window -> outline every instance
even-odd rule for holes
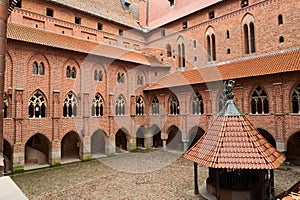
[[[117,82],[118,83],[124,83],[125,82],[125,78],[124,73],[118,73]]]
[[[170,114],[174,115],[178,115],[180,113],[180,109],[179,102],[176,96],[177,95],[172,95],[170,101]]]
[[[265,91],[259,86],[253,91],[253,92],[251,96],[251,114],[265,114],[269,113],[269,106],[268,97]]]
[[[69,92],[66,97],[64,101],[63,108],[63,116],[66,117],[72,117],[77,116],[77,100],[75,96],[72,92]]]
[[[171,57],[172,55],[172,51],[170,43],[169,45],[168,43],[166,47],[167,51],[167,57]]]
[[[22,8],[22,0],[18,0],[15,6],[16,7],[18,8]]]
[[[250,38],[251,52],[252,53],[256,52],[255,39],[255,35],[254,24],[252,21],[250,24]]]
[[[197,46],[197,41],[195,40],[193,41],[194,47],[195,49]]]
[[[248,29],[248,25],[246,24],[245,23],[243,28],[244,32],[244,42],[245,54],[249,54],[249,40]]]
[[[54,10],[50,8],[46,8],[46,16],[53,17],[54,15]]]
[[[164,37],[165,35],[165,30],[161,30],[161,36]]]
[[[103,26],[102,23],[98,23],[97,26],[98,31],[99,30],[103,30]]]
[[[128,12],[129,12],[130,4],[129,2],[125,1],[124,4],[124,10]]]
[[[103,116],[103,110],[104,104],[102,96],[98,93],[97,93],[94,98],[92,102],[92,116]]]
[[[278,25],[282,25],[283,23],[283,17],[280,13],[278,16]]]
[[[200,115],[204,113],[203,100],[201,95],[198,92],[194,94],[192,101],[192,110],[193,114],[198,115]]]
[[[71,78],[76,78],[76,70],[74,66],[71,71]]]
[[[101,70],[98,71],[97,68],[94,72],[94,80],[99,82],[103,80],[103,74]]]
[[[209,14],[209,19],[214,19],[215,18],[215,14],[214,11],[210,11]]]
[[[76,78],[76,68],[74,67],[71,68],[70,66],[67,66],[66,71],[66,77],[69,78]]]
[[[75,24],[81,24],[81,18],[79,17],[75,17]]]
[[[248,0],[242,0],[241,2],[241,6],[242,8],[248,6]]]
[[[226,39],[229,39],[230,37],[230,33],[228,29],[226,32]]]
[[[208,62],[212,61],[216,61],[216,44],[215,35],[213,34],[209,35],[207,35],[207,48],[208,58]]]
[[[32,71],[34,75],[44,75],[45,71],[44,67],[45,69],[43,62],[42,62],[38,65],[39,64],[35,61],[33,64],[33,68]]]
[[[3,99],[4,103],[3,114],[3,118],[7,118],[8,116],[8,100],[6,96],[4,96],[4,101]]]
[[[227,50],[227,54],[230,54],[231,53],[231,49],[229,47]]]
[[[119,29],[119,36],[123,36],[123,30],[121,29]]]
[[[295,113],[300,114],[300,84],[298,84],[293,91],[292,96],[292,113]]]
[[[254,23],[252,21],[249,25],[249,26],[246,24],[245,23],[243,27],[244,35],[244,45],[245,51],[244,49],[245,54],[254,53],[256,52],[255,37]],[[249,34],[250,36],[250,41],[249,38]]]
[[[152,100],[151,104],[152,108],[152,114],[154,115],[158,115],[159,113],[159,101],[157,97],[155,96]]]
[[[218,100],[219,108],[219,112],[222,110],[227,100],[225,93],[222,91],[219,96]]]
[[[168,0],[170,4],[170,6],[174,6],[175,2],[175,0]]]
[[[144,115],[144,109],[145,105],[144,107],[144,101],[142,97],[143,96],[139,96],[136,101],[136,115]]]
[[[188,28],[188,25],[186,20],[184,23],[183,21],[182,28],[184,29]]]
[[[284,38],[285,37],[281,36],[279,38],[279,43],[284,43]]]
[[[137,78],[137,85],[143,85],[144,84],[144,80],[143,76],[139,75]]]
[[[185,57],[185,46],[183,42],[183,38],[181,36],[178,40],[177,44],[178,48],[178,67],[184,67],[186,66]]]
[[[45,97],[38,91],[31,96],[31,97],[28,104],[28,109],[29,107],[28,114],[29,118],[44,118],[45,116],[46,106]]]
[[[67,66],[66,71],[66,76],[67,78],[71,78],[71,70],[70,66]]]
[[[120,116],[125,115],[125,102],[126,104],[125,98],[121,95],[120,95],[117,100],[115,105],[116,111],[115,111],[117,116]]]

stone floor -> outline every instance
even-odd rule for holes
[[[172,152],[165,152],[159,151],[132,153],[123,154],[105,158],[101,158],[91,161],[68,164],[58,167],[38,170],[26,172],[18,175],[12,175],[11,177],[25,194],[30,199],[67,199],[72,200],[91,199],[118,199],[122,200],[129,199],[137,200],[144,199],[187,199],[191,200],[198,199],[203,200],[203,197],[193,195],[193,163],[181,157],[181,154]],[[300,172],[286,168],[279,170],[275,170],[275,188],[277,194],[289,188],[300,179]],[[199,167],[199,185],[203,184],[208,174],[207,167]]]

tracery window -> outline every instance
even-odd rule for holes
[[[181,114],[180,113],[180,107],[178,97],[177,99],[176,95],[172,95],[170,101],[170,114],[175,115]]]
[[[117,116],[120,116],[125,115],[125,109],[126,101],[125,99],[121,94],[116,101],[115,108],[116,109],[115,112]]]
[[[159,101],[157,97],[155,96],[152,100],[151,104],[152,106],[152,114],[154,115],[158,115],[159,113]]]
[[[64,101],[63,108],[63,116],[66,117],[72,117],[77,116],[77,100],[75,96],[72,92],[69,92],[66,96]]]
[[[28,109],[29,107],[28,114],[29,118],[44,118],[45,116],[46,108],[46,104],[45,97],[40,93],[42,92],[36,91],[31,97],[28,104]]]
[[[34,61],[32,68],[34,76],[35,75],[44,75],[45,71],[44,73],[45,69],[44,64],[42,61],[39,65],[38,62]]]
[[[120,83],[124,83],[125,81],[125,77],[124,73],[118,73],[117,82]]]
[[[141,97],[143,96],[139,96],[136,101],[136,115],[144,115],[144,107],[145,107],[143,98]]]
[[[204,109],[202,96],[198,93],[198,92],[194,94],[192,101],[192,110],[193,114],[198,115],[200,115],[204,113]]]
[[[292,96],[292,113],[295,113],[300,114],[300,84],[298,84],[293,91]]]
[[[103,116],[104,101],[103,100],[102,96],[98,93],[97,93],[94,98],[92,102],[92,116]]]
[[[259,86],[253,91],[253,92],[251,96],[251,114],[265,114],[269,113],[269,104],[268,97],[265,91]]]

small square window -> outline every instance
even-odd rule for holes
[[[215,17],[214,11],[210,11],[212,12],[209,12],[209,19],[214,19]]]
[[[75,17],[75,24],[81,24],[81,18],[79,17]]]
[[[123,30],[121,29],[119,29],[119,36],[123,36]]]
[[[46,8],[46,16],[53,17],[54,15],[54,10],[50,8]]]
[[[164,37],[165,35],[165,30],[162,30],[161,32],[161,36]]]
[[[129,2],[125,2],[124,5],[124,10],[128,12],[129,12],[130,3]]]
[[[99,30],[103,30],[103,26],[102,23],[98,23],[97,26],[98,31]]]
[[[188,28],[187,21],[185,21],[184,23],[183,21],[182,28],[184,29]]]
[[[170,4],[170,6],[174,6],[175,2],[175,0],[168,0]]]

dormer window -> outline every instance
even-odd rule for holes
[[[175,0],[168,0],[170,4],[170,6],[174,6],[175,2]]]

